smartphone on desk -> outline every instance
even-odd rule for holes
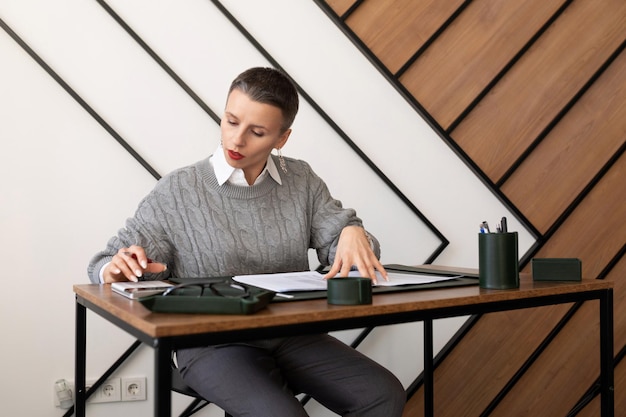
[[[165,281],[140,281],[138,282],[115,282],[110,285],[113,291],[129,299],[136,299],[147,296],[160,294],[174,285]]]

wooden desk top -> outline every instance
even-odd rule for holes
[[[336,320],[381,316],[418,311],[424,311],[527,299],[610,289],[613,285],[612,281],[600,280],[584,280],[580,282],[534,282],[528,274],[520,274],[520,288],[512,290],[492,290],[480,289],[478,285],[391,293],[374,294],[372,305],[346,306],[329,305],[325,299],[272,303],[266,308],[254,314],[248,315],[169,314],[153,313],[136,301],[130,300],[113,292],[108,284],[80,284],[73,287],[76,296],[100,308],[152,338],[234,331],[253,328],[260,329],[279,326],[298,325]]]

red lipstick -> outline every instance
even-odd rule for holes
[[[230,150],[228,150],[228,154],[231,159],[238,160],[245,158],[245,156],[237,152]]]

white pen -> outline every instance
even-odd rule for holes
[[[280,293],[276,293],[275,295],[280,297],[289,298],[293,298],[294,296],[292,295]]]

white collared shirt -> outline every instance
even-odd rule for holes
[[[242,169],[232,167],[226,160],[221,143],[209,160],[209,162],[213,168],[219,185],[223,185],[227,180],[231,185],[242,186],[248,186],[244,173]],[[253,185],[260,182],[269,174],[271,178],[275,180],[278,184],[282,185],[280,174],[270,154],[268,156],[266,166],[256,179]]]

